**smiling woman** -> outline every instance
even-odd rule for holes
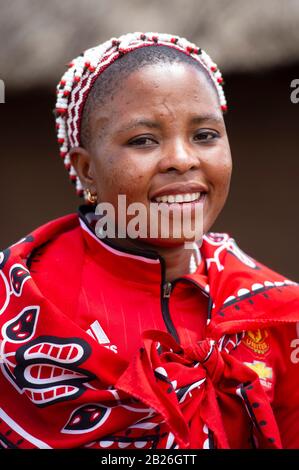
[[[0,259],[1,274],[0,307],[1,311],[0,442],[3,447],[175,448],[290,448],[299,446],[299,397],[296,323],[299,319],[298,286],[245,254],[228,234],[208,232],[227,200],[232,168],[230,149],[223,116],[226,106],[221,73],[208,55],[185,39],[164,34],[134,33],[112,40],[86,51],[73,61],[57,87],[56,126],[61,156],[79,195],[86,198],[78,213],[49,222],[2,253]],[[188,216],[193,226],[201,221],[201,233],[195,232],[187,237],[183,227]],[[150,229],[152,210],[161,214],[154,237]],[[112,207],[111,216],[101,226],[101,237],[97,228],[107,214]],[[122,230],[109,231],[109,223]],[[135,236],[130,230],[136,224]],[[138,211],[144,215],[135,219]]]

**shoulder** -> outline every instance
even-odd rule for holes
[[[0,272],[9,274],[10,278],[14,267],[22,266],[26,270],[30,271],[33,259],[46,252],[53,252],[58,248],[67,250],[70,246],[81,243],[79,221],[76,214],[70,214],[50,221],[36,229],[24,237],[1,252],[0,253]]]
[[[82,257],[80,255],[83,242],[78,218],[76,214],[71,214],[51,221],[39,227],[29,234],[2,252],[0,252],[0,314],[4,312],[11,301],[18,302],[23,294],[23,289],[27,281],[31,280],[31,292],[37,294],[39,289],[47,294],[52,287],[60,283],[63,287],[69,273],[77,273],[76,269]]]
[[[277,272],[259,261],[244,251],[239,245],[235,238],[228,233],[209,232],[204,235],[202,245],[202,251],[207,263],[207,268],[213,265],[215,265],[218,271],[233,269],[237,270],[240,275],[250,276],[254,278],[264,277],[267,283],[267,277],[271,283],[271,278],[276,279],[277,285],[279,288],[279,283],[286,281],[287,284],[297,285],[297,283],[290,280],[286,279],[284,275]]]
[[[12,254],[16,256],[26,256],[33,250],[38,248],[38,247],[56,240],[58,238],[67,234],[74,233],[79,226],[78,216],[75,214],[69,214],[50,221],[38,227],[34,230],[1,252],[0,257],[0,268],[3,268],[2,262],[7,260],[10,256]]]
[[[204,236],[202,247],[203,258],[205,259],[209,283],[210,296],[213,300],[212,320],[210,327],[215,329],[219,335],[226,333],[236,333],[240,331],[256,330],[264,326],[270,327],[276,324],[281,328],[284,323],[294,323],[299,321],[299,288],[298,284],[264,265],[241,250],[234,239],[228,233],[209,233]]]

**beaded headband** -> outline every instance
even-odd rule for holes
[[[133,50],[146,46],[161,45],[171,47],[183,52],[198,61],[207,71],[216,87],[222,111],[226,112],[227,108],[223,87],[223,78],[217,66],[212,60],[207,53],[184,38],[167,34],[149,33],[142,33],[138,32],[124,35],[118,38],[113,38],[97,46],[90,48],[73,60],[57,86],[57,98],[55,111],[57,138],[60,149],[60,154],[71,180],[76,186],[76,191],[79,196],[83,196],[84,190],[74,168],[71,164],[69,152],[71,148],[80,145],[80,130],[82,113],[85,102],[93,84],[97,78],[107,67],[121,56]]]

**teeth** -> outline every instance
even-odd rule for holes
[[[178,194],[174,195],[166,195],[159,197],[155,197],[155,201],[159,203],[161,202],[166,203],[176,203],[191,202],[200,199],[201,193],[197,192],[195,193]]]
[[[183,201],[186,202],[190,202],[192,199],[192,194],[185,194],[183,197]]]

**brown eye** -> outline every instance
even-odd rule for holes
[[[138,146],[145,147],[157,144],[156,139],[155,141],[152,137],[146,136],[140,136],[129,141],[128,144],[130,146]]]
[[[211,141],[219,137],[219,135],[217,132],[208,130],[202,130],[195,135],[194,139],[197,141]]]

